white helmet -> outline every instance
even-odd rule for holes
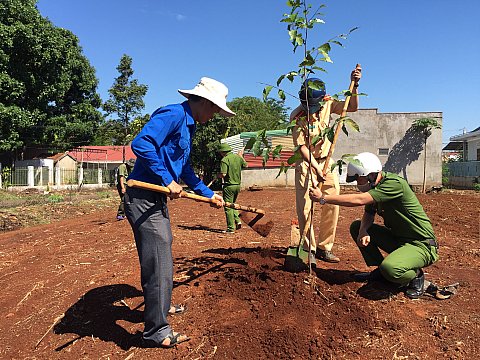
[[[353,157],[351,161],[348,163],[347,170],[347,174],[346,181],[351,182],[356,181],[359,176],[366,176],[372,173],[379,173],[382,169],[382,165],[378,157],[372,153],[367,152],[363,152]]]

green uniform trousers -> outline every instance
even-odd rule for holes
[[[241,223],[238,211],[234,209],[225,207],[224,209],[225,211],[227,226],[227,231],[232,232],[236,231],[236,224]],[[237,198],[240,191],[240,185],[225,185],[223,188],[223,198],[225,202],[235,203]]]
[[[416,270],[435,263],[439,259],[436,246],[429,245],[419,240],[410,240],[400,239],[395,237],[391,230],[384,226],[373,224],[367,231],[370,236],[370,242],[368,246],[359,248],[365,261],[368,266],[377,266],[385,279],[391,282],[401,285],[407,285],[410,281],[416,277]],[[356,220],[351,224],[350,231],[352,237],[355,242],[358,236],[361,220]],[[388,254],[385,258],[380,251],[381,249]]]

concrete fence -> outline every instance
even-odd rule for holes
[[[40,190],[67,190],[73,187],[80,188],[105,188],[114,185],[115,181],[115,170],[104,170],[100,168],[96,169],[87,169],[81,168],[73,169],[41,167],[28,166],[24,168],[17,168],[11,171],[9,175],[3,177],[3,183],[0,182],[0,187],[13,191],[22,191],[29,188],[37,188]]]
[[[480,182],[480,161],[468,161],[466,162],[457,162],[447,163],[448,171],[449,185],[456,188],[471,189],[474,187],[474,184]]]

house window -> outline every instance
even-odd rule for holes
[[[477,161],[480,161],[480,148],[477,148],[477,158],[476,156]]]
[[[381,155],[385,156],[389,154],[389,148],[378,148],[378,155]]]

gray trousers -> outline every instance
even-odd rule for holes
[[[145,326],[143,334],[144,339],[160,343],[171,332],[167,317],[171,302],[173,283],[172,236],[169,217],[165,195],[151,191],[135,188],[128,188],[125,197],[125,212],[133,231],[141,268],[141,282],[144,298],[144,318]]]

